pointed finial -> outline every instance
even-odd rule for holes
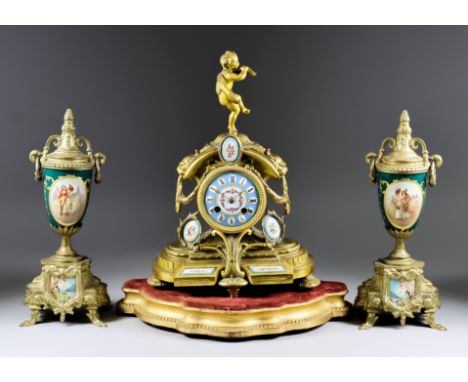
[[[412,130],[410,126],[410,119],[409,114],[407,110],[403,110],[401,113],[400,118],[400,124],[398,130],[397,129],[398,134],[402,134],[411,135]]]
[[[74,117],[73,112],[71,108],[67,108],[64,116],[64,120],[66,121],[70,121],[74,120]]]
[[[405,122],[409,123],[410,121],[410,119],[409,114],[407,110],[403,110],[401,113],[400,120],[401,122]]]
[[[74,121],[74,117],[73,112],[71,108],[67,108],[65,113],[64,116],[64,122],[62,126],[62,132],[74,132],[75,130]]]

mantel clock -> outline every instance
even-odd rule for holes
[[[217,77],[216,92],[220,104],[229,110],[227,133],[222,133],[205,146],[182,159],[177,168],[178,177],[176,185],[175,210],[179,214],[183,207],[196,207],[179,220],[177,241],[166,246],[153,261],[152,274],[148,279],[127,280],[123,288],[126,297],[118,304],[121,310],[154,325],[172,328],[187,333],[224,337],[244,337],[278,333],[309,328],[322,324],[334,317],[346,315],[348,307],[343,298],[348,291],[343,283],[322,282],[313,275],[314,261],[306,248],[296,241],[285,237],[285,223],[283,214],[288,215],[291,209],[286,176],[288,167],[282,158],[237,130],[235,124],[239,116],[252,112],[245,105],[241,96],[233,91],[233,84],[257,73],[249,67],[240,65],[237,54],[227,50],[220,58],[221,70]],[[281,184],[280,192],[275,191],[269,183],[273,179]],[[184,184],[187,180],[195,184],[189,193],[184,190]]]
[[[232,297],[237,296],[241,288],[249,284],[256,285],[289,284],[297,279],[304,288],[313,288],[321,282],[313,275],[314,263],[307,250],[296,241],[284,238],[285,230],[284,218],[273,209],[273,203],[282,206],[285,214],[290,213],[290,202],[286,177],[287,167],[283,159],[236,130],[235,123],[240,113],[251,113],[244,104],[241,96],[232,91],[233,82],[257,75],[250,67],[240,65],[236,53],[227,51],[221,58],[222,72],[217,76],[216,90],[219,102],[229,110],[228,133],[221,134],[208,144],[183,159],[177,167],[178,177],[176,191],[175,208],[178,213],[182,208],[196,202],[197,211],[189,214],[181,220],[178,230],[179,241],[166,247],[155,260],[153,267],[153,276],[148,280],[152,285],[159,286],[168,283],[178,286],[212,286],[217,284],[226,288]],[[271,179],[279,180],[282,185],[281,195],[274,191],[267,182]],[[187,195],[183,192],[183,182],[196,180],[196,187]],[[203,224],[209,229],[203,230]]]

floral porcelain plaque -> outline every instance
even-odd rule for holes
[[[275,217],[270,215],[266,215],[263,220],[262,223],[263,231],[268,240],[273,241],[277,241],[281,239],[282,233],[282,228],[280,223]]]
[[[194,220],[190,220],[184,225],[183,232],[183,237],[184,241],[188,244],[193,244],[198,242],[200,238],[201,232],[201,225],[199,221],[195,219]]]
[[[240,143],[236,138],[232,136],[227,136],[229,137],[225,138],[221,145],[220,154],[223,160],[229,163],[233,163],[239,160],[241,153],[241,147]]]

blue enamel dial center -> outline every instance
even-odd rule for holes
[[[242,174],[235,172],[226,172],[213,179],[206,190],[204,200],[206,210],[211,218],[219,224],[226,227],[237,227],[248,223],[256,213],[259,207],[259,193],[252,180]]]

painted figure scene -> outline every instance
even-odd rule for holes
[[[411,227],[418,220],[422,207],[422,192],[420,187],[414,183],[406,182],[398,182],[389,186],[389,187],[386,193],[385,210],[387,217],[394,226],[405,229]]]
[[[52,185],[49,198],[50,198],[50,206],[51,212],[55,220],[61,224],[66,225],[74,224],[82,218],[86,205],[86,191],[84,183],[81,181],[73,179],[58,180]]]
[[[395,279],[390,279],[390,298],[396,303],[405,301],[410,300],[414,297],[415,291],[415,280],[409,280],[403,281]]]
[[[54,297],[57,301],[62,302],[66,302],[74,298],[76,294],[76,277],[55,276],[51,276],[51,290]]]

